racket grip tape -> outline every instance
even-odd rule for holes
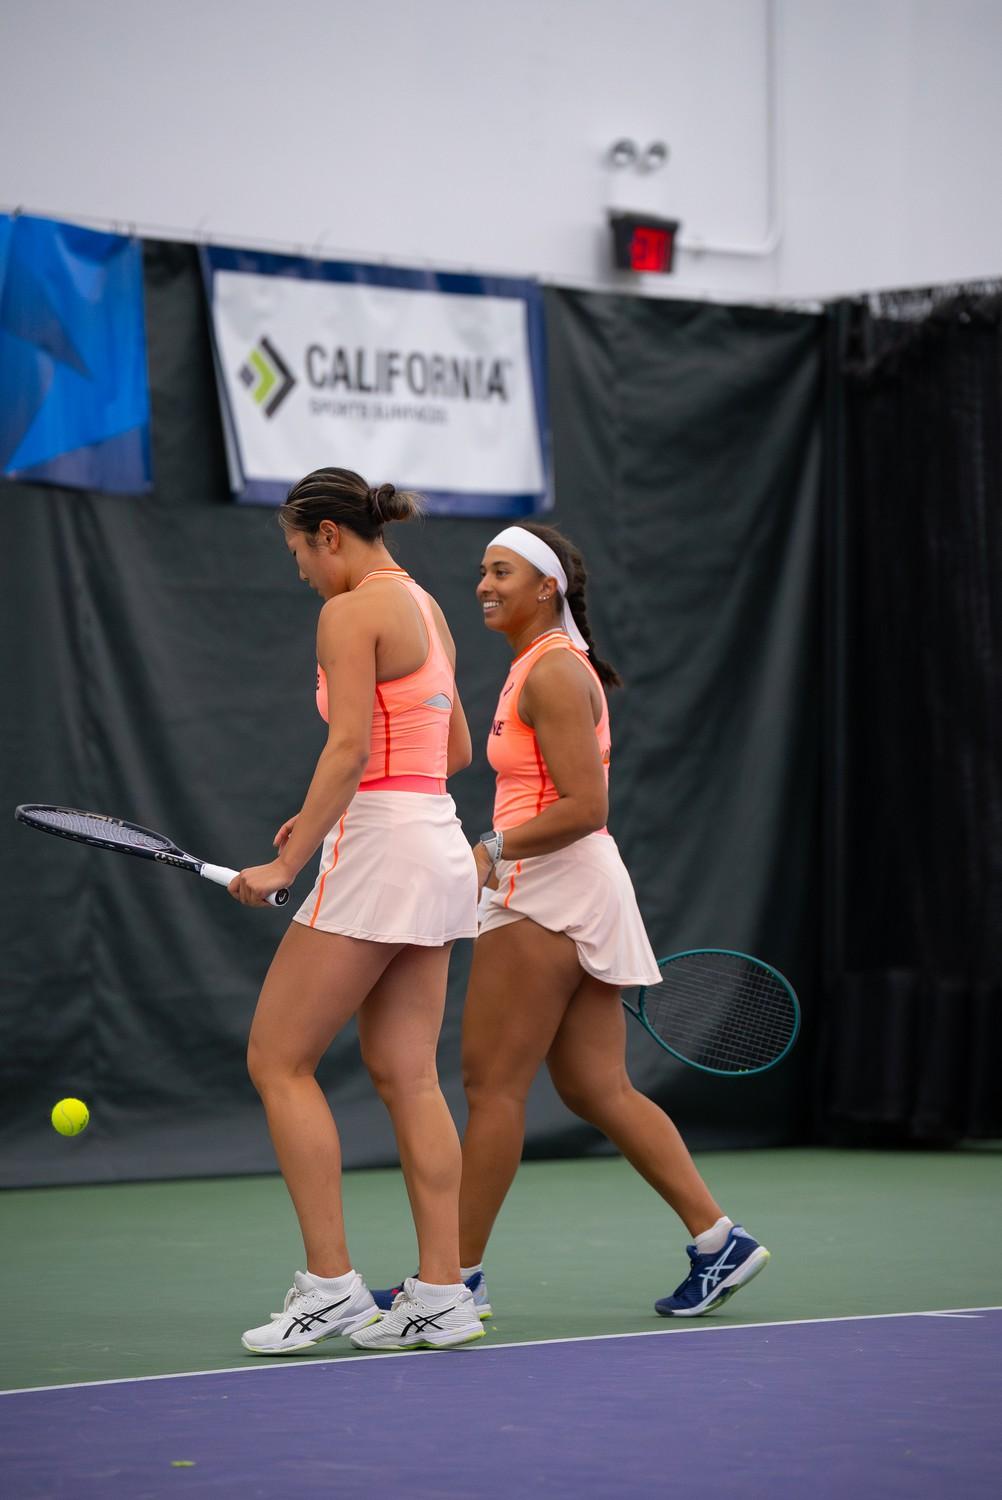
[[[199,871],[201,877],[223,886],[228,886],[240,872],[234,869],[203,863]],[[276,907],[283,907],[288,903],[290,894],[288,888],[282,888],[265,898],[269,904]]]

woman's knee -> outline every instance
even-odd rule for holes
[[[526,1102],[531,1084],[531,1077],[527,1079],[516,1075],[499,1073],[490,1069],[463,1068],[463,1085],[468,1108],[471,1112],[498,1107],[522,1109]]]
[[[524,1102],[543,1059],[528,1047],[500,1047],[493,1036],[488,1043],[465,1038],[461,1053],[461,1073],[465,1094],[470,1104],[496,1097],[504,1097]]]
[[[402,1055],[362,1046],[362,1061],[381,1100],[389,1107],[408,1098],[439,1091],[439,1082],[434,1051],[416,1058],[413,1053]]]
[[[278,1052],[262,1044],[254,1035],[253,1030],[248,1042],[246,1057],[247,1070],[252,1083],[260,1096],[306,1077],[313,1077],[317,1063],[305,1058],[297,1059]]]
[[[252,1032],[248,1042],[246,1056],[246,1064],[249,1077],[257,1092],[261,1094],[267,1086],[270,1074],[269,1058],[266,1050],[257,1041]]]
[[[551,1079],[560,1099],[571,1112],[590,1123],[597,1124],[615,1112],[618,1105],[633,1089],[625,1070],[609,1076],[596,1077],[550,1066]]]
[[[463,1047],[461,1055],[461,1077],[465,1093],[468,1098],[471,1092],[483,1089],[488,1077],[488,1071],[485,1059]]]

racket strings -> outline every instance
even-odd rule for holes
[[[740,955],[692,954],[665,965],[662,985],[647,991],[642,1000],[645,1017],[653,1030],[673,1050],[698,1065],[724,1072],[750,1071],[767,1066],[785,1051],[796,1031],[796,1011],[790,996],[782,981],[768,969]]]
[[[155,852],[172,847],[169,840],[154,833],[99,815],[68,809],[46,809],[32,808],[29,819],[37,826],[65,836],[97,841],[107,846]]]

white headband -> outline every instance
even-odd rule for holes
[[[567,600],[568,579],[556,553],[546,542],[524,528],[517,526],[507,528],[494,537],[488,545],[503,547],[516,553],[528,561],[545,576],[553,576],[557,581],[562,598],[561,625],[577,647],[587,655],[590,648],[575,620]]]

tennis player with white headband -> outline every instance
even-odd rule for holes
[[[505,635],[515,656],[499,698],[488,741],[488,759],[498,775],[492,828],[473,849],[484,891],[463,1024],[463,1064],[469,1116],[464,1142],[460,1219],[461,1273],[483,1317],[492,1315],[482,1264],[488,1238],[518,1166],[523,1143],[525,1102],[533,1079],[544,1059],[560,1097],[572,1111],[602,1131],[682,1219],[692,1239],[689,1273],[675,1291],[654,1304],[663,1316],[697,1316],[720,1304],[766,1265],[769,1252],[721,1211],[698,1172],[678,1131],[662,1110],[632,1086],[625,1064],[626,1025],[621,988],[659,983],[660,975],[625,865],[607,828],[610,733],[605,687],[621,685],[619,675],[596,652],[587,616],[584,561],[575,546],[552,527],[529,523],[500,531],[484,552],[477,592],[487,628]],[[377,1304],[386,1305],[391,1293],[376,1291]]]
[[[568,635],[576,648],[587,656],[590,652],[589,644],[575,620],[567,599],[568,587],[568,577],[556,552],[543,538],[524,526],[512,526],[500,532],[489,545],[488,551],[492,548],[503,548],[514,552],[531,563],[544,578],[552,576],[557,586],[557,596],[560,600],[559,621],[560,628]]]

